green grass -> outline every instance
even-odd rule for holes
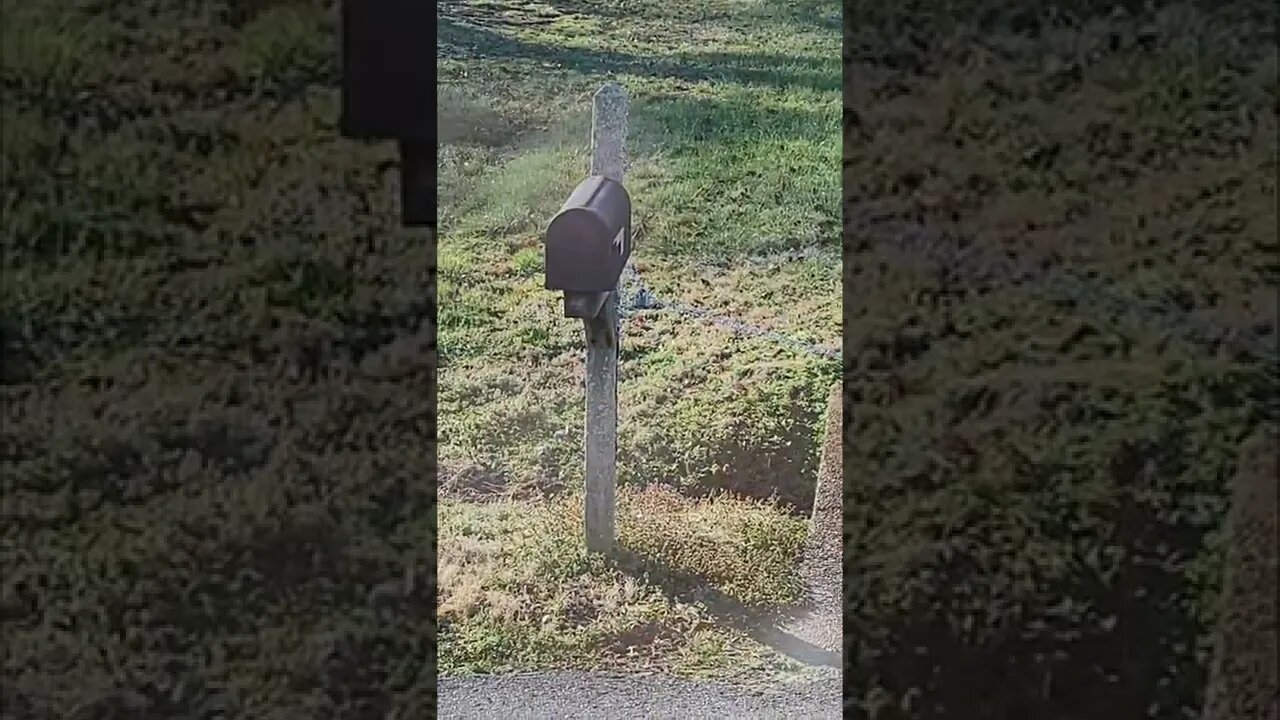
[[[846,407],[854,407],[843,446],[848,467],[857,469],[845,487],[846,570],[860,585],[846,607],[852,645],[844,675],[870,713],[883,689],[906,717],[1195,717],[1201,713],[1214,622],[1221,614],[1222,531],[1243,439],[1274,425],[1275,348],[1276,216],[1276,99],[1274,5],[1170,3],[1111,17],[1112,3],[1057,2],[1058,16],[996,0],[949,7],[925,3],[854,3],[859,21],[846,28],[846,103],[845,201],[850,221],[889,218],[897,222],[852,222],[845,249],[849,302]],[[969,257],[1008,258],[1032,275],[967,272],[965,260],[891,250],[914,234]],[[1256,333],[1261,351],[1224,348],[1193,336],[1182,313],[1214,326]],[[1130,300],[1111,305],[1088,293],[1074,301],[1041,279],[1040,273],[1081,278]],[[1146,303],[1163,307],[1163,323],[1135,310]]]
[[[435,507],[429,280],[441,265],[441,437],[446,502],[441,556],[479,579],[440,587],[493,593],[503,617],[458,624],[474,645],[439,643],[455,670],[546,665],[549,646],[582,665],[619,646],[612,664],[708,675],[780,664],[740,630],[788,602],[796,582],[787,559],[803,531],[791,514],[757,498],[812,476],[817,414],[834,367],[660,312],[629,323],[623,370],[623,538],[631,552],[614,566],[586,561],[578,544],[579,331],[539,286],[539,229],[585,169],[589,94],[608,78],[633,91],[633,185],[641,219],[637,263],[659,292],[830,344],[838,335],[835,144],[839,7],[756,2],[445,5],[442,27],[442,253],[429,234],[398,229],[395,187],[381,167],[394,148],[339,139],[333,3],[0,3],[0,235],[1,554],[0,633],[7,643],[6,710],[17,717],[429,717],[433,705]],[[846,679],[917,717],[1189,717],[1199,713],[1226,539],[1221,525],[1242,439],[1274,428],[1275,368],[1263,358],[1166,335],[1140,319],[1054,301],[1038,281],[955,282],[932,264],[886,251],[899,237],[875,224],[847,236],[849,375],[849,557],[858,580]],[[1071,0],[1056,21],[1007,0],[961,4],[855,2],[845,40],[846,104],[861,117],[842,143],[848,217],[891,216],[1021,262],[1087,274],[1136,298],[1180,303],[1212,323],[1256,330],[1274,346],[1277,93],[1273,3],[1241,2],[1112,17],[1114,2]],[[561,628],[569,607],[609,608],[630,607],[566,640],[539,635],[543,614]],[[554,565],[578,583],[519,581]],[[1010,21],[1039,23],[1037,42],[1012,39]],[[784,175],[782,167],[832,168],[826,178]],[[509,661],[494,649],[526,643]],[[550,547],[545,560],[513,552]]]
[[[609,3],[448,2],[440,8],[440,249],[439,254],[440,464],[443,489],[461,499],[441,506],[441,560],[468,538],[467,519],[485,517],[502,530],[484,554],[497,576],[529,570],[519,539],[533,532],[556,549],[546,562],[576,559],[567,574],[538,574],[528,595],[500,600],[511,611],[458,613],[441,637],[442,671],[532,668],[559,664],[663,667],[671,671],[728,672],[764,649],[647,586],[631,592],[629,575],[583,564],[580,531],[567,522],[548,523],[548,514],[572,512],[582,478],[583,348],[581,324],[562,317],[559,295],[543,289],[541,232],[588,166],[591,93],[605,81],[623,84],[631,98],[627,186],[635,204],[635,266],[659,296],[731,315],[817,344],[839,344],[839,39],[835,27],[798,23],[781,4],[703,4],[694,9],[653,2],[630,3],[625,11]],[[625,322],[621,365],[619,479],[624,488],[660,481],[701,502],[723,536],[711,543],[662,513],[685,517],[681,500],[623,528],[623,542],[660,526],[670,532],[672,548],[640,542],[636,552],[652,561],[673,553],[721,592],[746,587],[774,610],[794,602],[796,533],[804,529],[787,508],[811,503],[823,403],[836,365],[668,312],[642,314]],[[599,621],[569,635],[543,620],[573,591],[614,597]],[[441,593],[455,598],[455,583],[480,583],[474,605],[506,597],[464,562],[458,573],[441,573]],[[612,637],[648,628],[663,637],[643,652],[611,656]],[[759,563],[741,562],[711,571],[757,546],[774,555]],[[496,493],[526,503],[497,511],[480,504]],[[733,525],[754,518],[755,545],[744,546]],[[838,14],[838,6],[810,3],[812,13]],[[751,498],[774,498],[782,504],[751,505]]]

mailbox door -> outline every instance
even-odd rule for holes
[[[612,268],[615,263],[613,244],[601,240],[608,230],[596,215],[587,208],[577,207],[564,209],[553,220],[548,229],[546,245],[545,268],[546,288],[574,292],[604,292],[613,288]]]
[[[365,139],[408,139],[434,142],[436,76],[434,3],[409,0],[342,0],[342,89],[341,132],[347,137]]]
[[[606,292],[614,288],[631,252],[631,205],[628,193],[622,184],[601,176],[590,176],[578,185],[547,228],[545,264],[546,288],[571,292]]]

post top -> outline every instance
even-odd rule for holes
[[[599,88],[594,95],[591,137],[592,151],[590,170],[591,175],[601,175],[621,183],[625,173],[626,159],[626,142],[629,108],[629,102],[626,90],[620,84],[608,83]]]
[[[628,96],[627,91],[620,84],[614,83],[606,83],[597,90],[593,97],[597,100],[626,100]]]

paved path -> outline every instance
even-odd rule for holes
[[[1277,498],[1277,463],[1274,438],[1265,430],[1255,434],[1241,449],[1239,475],[1235,481],[1228,527],[1230,541],[1224,580],[1224,608],[1217,635],[1215,654],[1203,717],[1207,720],[1280,720],[1280,698],[1276,691],[1280,675],[1280,649],[1276,634],[1280,619],[1276,604],[1280,553],[1280,502]]]
[[[439,678],[438,716],[443,720],[737,720],[749,718],[753,720],[834,720],[841,717],[841,680],[838,672],[825,673],[820,679],[799,681],[764,690],[706,681],[694,681],[658,676],[621,676],[569,671],[553,671],[515,675]]]
[[[842,620],[843,476],[843,424],[842,403],[843,383],[838,381],[831,388],[827,404],[826,425],[810,526],[811,530],[801,565],[801,573],[806,582],[806,608],[799,616],[784,626],[785,631],[796,638],[828,652],[840,653],[843,639]]]

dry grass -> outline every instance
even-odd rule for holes
[[[438,571],[442,672],[493,672],[554,666],[647,668],[687,674],[717,673],[767,662],[780,663],[767,649],[722,625],[705,601],[714,594],[757,609],[781,609],[797,601],[800,588],[795,564],[806,533],[805,523],[774,503],[726,496],[692,499],[664,486],[624,490],[619,495],[619,540],[628,560],[610,561],[586,554],[582,541],[581,496],[572,493],[540,501],[503,500],[487,503],[447,502],[441,506]]]

